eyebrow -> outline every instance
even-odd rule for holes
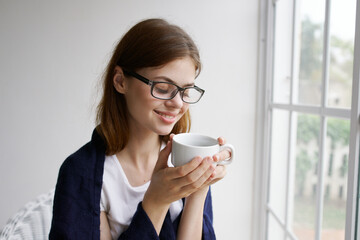
[[[161,79],[174,84],[177,85],[178,85],[176,82],[169,78],[165,76],[158,76],[153,79],[157,80],[155,79]],[[190,87],[195,86],[195,83],[189,83],[182,86],[183,87]]]

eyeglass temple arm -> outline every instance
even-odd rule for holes
[[[134,72],[129,71],[125,70],[123,70],[124,73],[131,76],[136,78],[141,81],[149,85],[152,85],[152,81],[151,81],[148,79]]]

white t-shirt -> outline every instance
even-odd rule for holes
[[[141,186],[133,187],[130,184],[120,163],[115,155],[110,156],[106,156],[104,166],[103,183],[101,193],[100,210],[106,212],[111,232],[112,238],[117,239],[123,231],[125,231],[130,224],[133,216],[135,213],[139,202],[143,200],[144,195],[150,183],[150,181]],[[170,212],[171,220],[174,221],[180,213],[183,208],[183,203],[181,199],[170,204]]]

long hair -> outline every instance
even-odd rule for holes
[[[193,60],[197,75],[200,73],[201,67],[199,52],[195,44],[188,34],[178,26],[170,24],[166,21],[162,19],[149,19],[140,22],[135,25],[124,35],[115,48],[113,54],[104,74],[103,81],[103,95],[97,109],[97,131],[104,139],[106,146],[106,154],[110,155],[120,151],[126,146],[129,138],[128,110],[124,95],[116,91],[113,85],[113,79],[115,72],[115,67],[119,66],[129,71],[135,71],[142,68],[161,66],[174,60],[185,57],[189,57]],[[175,125],[171,132],[176,134],[190,131],[191,123],[189,109]],[[169,135],[162,137],[165,142],[169,139]]]

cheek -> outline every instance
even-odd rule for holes
[[[149,89],[148,86],[137,85],[133,84],[129,90],[126,95],[130,99],[134,102],[136,102],[139,104],[145,104],[149,101],[152,100],[152,97]]]
[[[188,104],[184,104],[182,108],[181,109],[181,118],[189,109],[189,105]]]
[[[142,90],[138,89],[140,90],[128,92],[125,96],[126,101],[129,113],[130,112],[133,116],[133,114],[137,115],[140,113],[144,114],[146,110],[151,108],[154,104],[152,101],[153,99],[149,92],[147,91]]]

